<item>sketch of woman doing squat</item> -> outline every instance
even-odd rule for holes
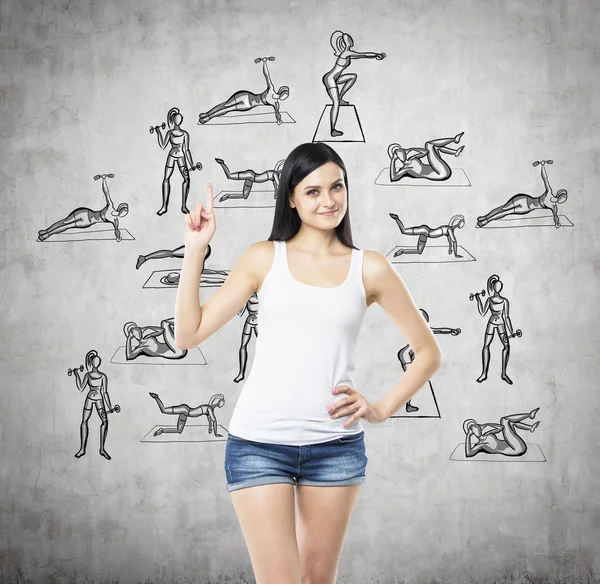
[[[214,413],[215,406],[221,408],[225,403],[225,399],[223,394],[216,394],[211,397],[208,404],[202,404],[192,408],[186,404],[165,407],[163,403],[157,394],[150,392],[149,395],[155,399],[160,411],[164,414],[178,415],[177,427],[160,427],[153,433],[154,437],[164,433],[175,433],[182,434],[189,416],[193,418],[206,415],[209,423],[208,428],[208,434],[214,433],[214,437],[223,437],[218,432],[218,423]]]
[[[528,413],[515,414],[502,417],[499,423],[487,423],[479,424],[473,419],[464,420],[463,429],[466,435],[465,444],[465,457],[472,457],[480,452],[515,457],[521,456],[527,451],[527,445],[517,432],[518,428],[533,433],[541,422],[537,421],[533,424],[523,423],[526,418],[533,419],[540,408],[537,408]]]
[[[408,365],[414,361],[415,354],[408,343],[398,351],[397,356],[404,372],[406,372]],[[453,336],[458,336],[461,332],[461,328],[435,327],[430,327],[430,328],[434,334],[450,334]],[[420,409],[412,404],[410,399],[405,406],[406,412],[411,413],[418,411]],[[429,323],[429,314],[423,309],[419,309],[427,323]]]
[[[237,383],[244,379],[248,356],[247,347],[253,333],[258,337],[258,317],[259,301],[257,293],[255,291],[246,303],[237,314],[241,317],[245,311],[249,312],[243,325],[242,338],[238,353],[239,361],[239,370],[238,374],[233,381]]]
[[[167,359],[175,360],[184,358],[189,350],[177,348],[175,341],[174,321],[174,317],[166,319],[162,320],[160,326],[146,326],[140,327],[134,322],[128,322],[124,325],[123,329],[126,339],[125,352],[127,360],[132,360],[141,355],[152,357],[161,357]]]
[[[421,178],[433,181],[444,181],[450,178],[452,171],[450,167],[442,157],[442,154],[453,154],[456,158],[461,154],[465,146],[463,145],[456,149],[446,146],[452,142],[458,143],[464,134],[462,131],[453,138],[444,138],[436,139],[425,142],[425,148],[415,147],[404,148],[396,143],[390,145],[387,152],[390,159],[390,181],[395,182],[400,180],[404,177]]]
[[[118,218],[122,218],[128,214],[129,208],[127,203],[122,203],[115,207],[110,196],[107,182],[107,178],[114,178],[114,174],[94,175],[94,180],[102,179],[102,188],[105,198],[105,206],[99,210],[95,210],[85,207],[78,207],[63,219],[56,222],[46,229],[43,229],[38,232],[38,240],[43,241],[49,237],[73,228],[87,228],[95,224],[108,223],[113,225],[115,236],[117,242],[122,241]],[[107,217],[107,213],[110,208],[111,210],[110,214],[114,219]]]
[[[278,161],[273,170],[267,170],[259,174],[251,169],[231,173],[222,158],[215,158],[215,161],[220,164],[224,172],[228,179],[237,180],[244,180],[243,190],[240,194],[227,192],[220,197],[218,201],[223,201],[229,199],[247,199],[254,184],[272,181],[275,191],[275,199],[276,197],[280,176],[285,160]]]
[[[86,374],[81,377],[79,368],[70,369],[69,374],[74,373],[77,388],[81,392],[88,389],[83,409],[82,419],[80,427],[80,448],[74,457],[79,458],[85,456],[89,431],[88,422],[94,407],[101,421],[100,432],[100,444],[99,453],[108,460],[112,459],[105,449],[105,445],[108,429],[108,421],[107,412],[121,411],[118,406],[112,407],[108,391],[108,379],[107,375],[99,371],[101,360],[96,350],[90,350],[85,357]]]
[[[423,225],[411,227],[405,227],[397,214],[388,213],[396,222],[402,234],[409,235],[419,235],[416,248],[401,247],[394,253],[394,257],[404,254],[422,254],[428,239],[429,238],[447,237],[449,247],[448,252],[458,258],[464,257],[457,253],[457,241],[454,233],[455,229],[462,229],[465,224],[465,219],[463,215],[454,215],[446,225],[442,225],[433,229],[427,225]]]
[[[330,136],[335,137],[343,135],[343,132],[335,128],[339,113],[339,107],[351,104],[342,98],[354,84],[357,78],[356,73],[343,73],[350,64],[352,59],[367,58],[374,58],[380,61],[386,57],[385,53],[365,52],[357,52],[352,49],[354,42],[352,37],[347,33],[340,31],[334,31],[330,38],[330,43],[333,49],[336,60],[332,68],[322,77],[322,81],[332,102],[332,107],[330,113]]]
[[[532,166],[540,166],[541,171],[541,175],[545,189],[543,194],[537,197],[533,197],[523,193],[519,193],[510,198],[507,202],[500,206],[493,209],[485,215],[477,217],[477,227],[483,227],[492,221],[503,218],[508,215],[524,215],[538,209],[547,209],[552,212],[554,223],[556,228],[560,227],[558,208],[558,204],[564,203],[567,199],[567,190],[563,189],[558,190],[555,196],[548,179],[546,168],[546,164],[553,164],[552,160],[533,161]]]
[[[183,179],[182,186],[182,201],[181,212],[188,214],[187,202],[190,186],[190,170],[201,170],[201,163],[194,164],[189,146],[189,133],[180,127],[183,121],[183,117],[178,108],[173,106],[167,114],[167,123],[169,128],[165,134],[161,134],[161,126],[150,127],[150,133],[156,133],[159,146],[164,150],[166,146],[171,145],[166,159],[162,187],[162,206],[156,214],[160,216],[167,212],[170,194],[170,181],[176,162]]]
[[[203,124],[216,117],[235,111],[247,111],[261,105],[271,106],[274,110],[278,126],[283,123],[279,112],[280,106],[279,102],[285,100],[289,95],[289,87],[284,85],[276,91],[272,81],[268,68],[267,61],[274,61],[275,57],[262,57],[254,60],[255,63],[263,62],[263,74],[267,83],[267,87],[263,92],[259,94],[246,90],[240,90],[231,95],[227,100],[215,106],[207,112],[199,114],[199,119],[198,124]]]

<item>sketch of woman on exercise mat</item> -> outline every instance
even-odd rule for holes
[[[526,430],[533,433],[541,422],[537,421],[533,424],[524,423],[525,418],[533,419],[538,412],[539,407],[528,413],[515,414],[502,417],[499,423],[487,423],[479,424],[473,419],[467,419],[463,424],[463,430],[466,436],[465,443],[465,457],[473,457],[481,452],[514,457],[522,456],[527,450],[527,445],[518,433],[517,429]]]
[[[455,149],[447,145],[453,142],[458,144],[464,134],[462,131],[453,138],[440,138],[427,141],[424,148],[416,147],[410,147],[406,149],[395,143],[389,145],[387,152],[390,159],[390,181],[397,182],[404,177],[419,178],[435,181],[444,181],[450,178],[453,171],[443,158],[441,154],[451,154],[458,157],[466,147],[463,145]]]
[[[159,146],[164,150],[167,145],[171,146],[166,159],[162,187],[162,206],[156,214],[160,216],[167,212],[170,194],[170,181],[176,162],[183,179],[182,186],[182,201],[181,212],[188,214],[187,202],[190,186],[190,170],[202,170],[202,163],[194,164],[189,145],[189,133],[180,127],[184,119],[178,108],[173,106],[167,114],[167,121],[168,129],[165,134],[161,134],[161,128],[165,127],[164,123],[160,126],[150,127],[150,133],[156,133]]]
[[[107,178],[115,178],[113,173],[94,176],[94,180],[102,179],[102,188],[105,198],[106,205],[101,210],[95,210],[85,207],[78,207],[63,219],[56,222],[46,229],[43,229],[38,232],[38,240],[43,241],[56,234],[61,233],[67,230],[77,228],[87,228],[96,224],[109,223],[114,227],[115,238],[117,242],[121,241],[121,233],[119,229],[119,218],[125,217],[129,211],[128,203],[120,203],[116,209],[109,193]],[[110,216],[106,215],[111,208]]]
[[[380,61],[386,57],[385,53],[367,52],[358,52],[353,50],[354,39],[347,33],[337,30],[332,33],[330,39],[330,43],[333,49],[336,60],[332,68],[322,76],[322,81],[332,102],[332,107],[330,113],[330,136],[335,137],[343,135],[343,132],[335,128],[339,113],[340,106],[346,106],[351,104],[342,98],[355,83],[358,76],[354,73],[343,73],[350,64],[352,59],[367,58],[374,58]]]
[[[465,224],[465,219],[463,215],[459,214],[452,217],[447,224],[434,228],[424,225],[409,227],[405,227],[397,214],[388,213],[396,222],[402,234],[409,235],[418,235],[417,246],[413,248],[401,247],[394,252],[394,257],[404,254],[422,254],[428,239],[429,238],[447,237],[449,247],[448,252],[458,258],[464,258],[457,253],[457,241],[454,233],[455,229],[462,229]]]
[[[207,112],[199,114],[199,125],[203,124],[216,117],[235,111],[247,111],[261,105],[271,106],[274,110],[276,120],[278,125],[282,124],[282,119],[279,111],[280,107],[279,102],[285,100],[289,95],[289,87],[285,85],[276,90],[272,82],[268,68],[267,61],[274,61],[275,57],[262,57],[254,60],[255,63],[263,62],[263,74],[267,83],[267,87],[263,92],[259,94],[246,90],[240,90],[231,95],[227,100],[215,106]]]
[[[509,215],[524,215],[539,209],[546,209],[551,211],[553,216],[554,222],[556,228],[560,227],[558,208],[558,204],[564,203],[567,199],[567,190],[563,189],[559,189],[555,196],[549,182],[546,169],[546,164],[553,164],[552,160],[533,161],[532,167],[540,166],[541,174],[545,190],[542,195],[535,197],[523,193],[519,193],[510,198],[507,202],[484,215],[477,218],[477,226],[482,227],[495,220],[497,220]]]
[[[215,161],[220,164],[227,178],[233,180],[244,180],[243,189],[241,193],[235,193],[227,192],[219,198],[219,202],[229,199],[247,199],[254,184],[267,182],[269,180],[273,182],[276,198],[280,175],[284,164],[285,160],[278,161],[273,170],[266,170],[261,173],[257,173],[251,169],[231,173],[222,158],[215,158]]]
[[[162,320],[160,326],[139,326],[134,322],[128,322],[124,325],[123,329],[126,339],[125,352],[127,360],[132,360],[141,355],[152,357],[161,357],[167,359],[175,360],[184,358],[189,350],[177,348],[175,341],[174,317],[172,317]]]

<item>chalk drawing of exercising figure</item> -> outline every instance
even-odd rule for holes
[[[190,170],[202,170],[202,165],[199,161],[195,166],[189,146],[189,133],[181,128],[183,117],[178,108],[173,106],[167,114],[167,124],[169,129],[163,135],[160,130],[165,128],[165,122],[160,126],[150,126],[150,134],[156,133],[158,144],[164,150],[166,146],[171,145],[166,159],[162,187],[162,206],[156,214],[160,216],[167,212],[171,188],[170,181],[176,163],[183,179],[182,186],[182,201],[181,212],[188,214],[187,202],[190,186]]]
[[[416,247],[399,247],[392,256],[396,257],[403,254],[422,254],[427,242],[429,238],[437,238],[445,236],[448,242],[448,254],[460,258],[464,257],[458,253],[458,246],[454,231],[463,228],[465,224],[465,219],[463,215],[459,214],[452,217],[447,224],[441,225],[435,228],[424,225],[409,227],[405,227],[397,214],[389,213],[390,217],[395,220],[402,234],[407,235],[418,235],[418,238]]]
[[[245,374],[248,356],[247,347],[253,333],[258,337],[258,323],[257,325],[259,301],[256,291],[254,292],[241,310],[237,314],[241,317],[247,310],[248,314],[244,323],[242,334],[241,343],[238,353],[239,361],[239,374],[234,378],[234,382],[238,383],[245,378]]]
[[[215,157],[215,161],[220,164],[227,178],[233,180],[245,180],[241,192],[226,192],[219,198],[219,202],[229,199],[248,199],[251,190],[255,183],[264,183],[268,181],[272,181],[274,188],[276,197],[280,176],[285,160],[278,161],[273,170],[267,170],[257,174],[253,169],[248,169],[243,171],[231,172],[223,160]]]
[[[64,232],[70,229],[86,229],[93,225],[100,224],[111,224],[114,231],[114,237],[118,243],[122,240],[122,234],[119,228],[119,218],[125,217],[129,211],[128,203],[120,203],[116,209],[110,195],[107,180],[109,178],[114,178],[114,174],[109,174],[101,174],[94,176],[94,180],[98,180],[102,177],[102,188],[105,199],[105,206],[99,210],[95,210],[85,207],[78,207],[63,219],[56,222],[46,229],[43,229],[38,232],[38,241],[43,241],[54,235]],[[98,232],[90,232],[90,237],[82,234],[77,240],[85,240],[91,238],[95,238],[93,234]],[[107,214],[110,208],[110,215]],[[129,238],[133,239],[129,233]]]
[[[470,300],[476,299],[478,310],[481,316],[485,316],[488,311],[490,312],[484,337],[484,342],[482,350],[482,373],[476,381],[480,383],[487,379],[490,360],[490,347],[496,330],[503,346],[502,357],[502,369],[501,378],[507,383],[512,385],[512,381],[508,376],[506,371],[510,354],[510,346],[509,339],[522,336],[522,330],[514,331],[509,313],[509,300],[500,294],[503,285],[498,275],[494,274],[487,279],[487,291],[488,297],[483,306],[481,297],[485,297],[486,291],[470,294]]]
[[[509,215],[525,215],[539,209],[545,209],[551,211],[555,227],[559,229],[560,225],[558,205],[564,203],[567,199],[567,191],[564,189],[559,189],[555,195],[549,182],[546,169],[546,164],[553,164],[552,160],[533,161],[532,165],[535,167],[539,165],[541,170],[541,175],[545,190],[542,195],[535,197],[522,193],[519,193],[510,198],[507,202],[484,215],[477,218],[477,227],[483,227],[495,220],[500,219]]]
[[[223,435],[218,433],[218,423],[214,411],[215,407],[221,408],[225,403],[225,399],[223,394],[216,394],[211,397],[208,403],[192,407],[186,404],[165,407],[162,401],[156,393],[150,392],[149,395],[154,398],[161,412],[164,414],[178,415],[177,427],[159,427],[153,432],[153,436],[157,436],[164,433],[176,433],[181,434],[185,428],[188,418],[194,418],[202,416],[206,416],[208,420],[208,434],[213,433],[215,437],[223,437]]]
[[[108,390],[108,376],[99,370],[101,360],[96,350],[90,350],[85,356],[85,365],[86,373],[82,377],[80,373],[84,369],[83,365],[68,370],[68,376],[74,376],[77,387],[80,392],[88,390],[83,408],[82,420],[80,426],[80,449],[74,456],[79,459],[86,454],[86,450],[89,431],[88,422],[94,407],[101,421],[100,432],[100,444],[99,453],[109,461],[112,457],[106,452],[105,448],[108,429],[108,418],[107,413],[120,412],[119,405],[112,406]]]
[[[123,328],[123,332],[126,338],[125,353],[127,361],[133,360],[142,355],[153,357],[175,360],[182,359],[187,355],[188,349],[178,349],[175,342],[175,328],[174,317],[162,320],[160,326],[139,326],[134,322],[127,322]]]
[[[267,85],[266,89],[260,93],[256,93],[246,90],[240,90],[231,95],[228,99],[223,102],[216,105],[207,112],[200,113],[198,124],[204,124],[216,117],[223,116],[231,112],[243,112],[251,110],[259,106],[269,106],[273,108],[277,124],[279,125],[283,123],[282,117],[280,113],[280,102],[288,98],[289,94],[289,87],[284,85],[275,90],[268,67],[267,61],[274,61],[276,57],[264,57],[254,59],[255,64],[262,62],[263,66],[263,72]],[[233,119],[228,122],[234,123]]]
[[[526,430],[533,433],[540,423],[539,420],[532,424],[522,422],[526,419],[534,419],[539,409],[539,407],[528,413],[512,414],[500,418],[500,423],[487,423],[479,424],[473,419],[464,420],[463,427],[466,436],[465,443],[465,457],[473,457],[480,453],[495,454],[512,457],[519,457],[524,455],[527,450],[527,445],[517,430]]]
[[[398,351],[397,356],[404,372],[406,372],[408,367],[414,360],[415,355],[409,344],[407,344]],[[461,332],[461,328],[435,327],[430,327],[430,328],[434,334],[449,334],[453,336],[458,336]],[[428,382],[438,415],[434,417],[441,417],[434,390],[430,380]],[[406,413],[413,413],[418,411],[419,407],[412,405],[411,400],[409,400],[405,406]],[[429,314],[423,309],[419,309],[427,323],[429,323]],[[400,416],[392,416],[396,418]],[[410,416],[413,417],[420,417],[418,416]]]
[[[345,133],[336,128],[341,107],[352,105],[343,97],[355,83],[358,75],[345,72],[353,59],[365,58],[382,60],[386,57],[385,53],[367,52],[360,52],[353,50],[354,41],[350,34],[337,30],[332,33],[330,40],[336,59],[332,68],[323,75],[322,81],[332,102],[329,119],[329,132],[331,137],[340,137]],[[354,114],[358,117],[354,108]]]

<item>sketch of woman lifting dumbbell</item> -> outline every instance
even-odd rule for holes
[[[183,179],[182,186],[182,201],[181,212],[188,214],[187,202],[190,186],[190,171],[203,169],[201,163],[194,164],[189,145],[189,133],[181,128],[183,117],[178,107],[172,107],[167,114],[167,124],[169,128],[165,134],[160,132],[166,128],[164,121],[160,126],[152,126],[149,130],[150,134],[156,133],[159,146],[164,150],[168,143],[171,147],[166,159],[162,187],[162,206],[156,214],[160,216],[167,212],[170,194],[170,179],[173,173],[176,162]]]
[[[522,337],[522,332],[519,328],[514,332],[509,313],[509,301],[500,294],[503,285],[498,275],[494,274],[487,279],[487,298],[484,305],[480,299],[486,296],[486,290],[468,295],[470,300],[476,299],[478,309],[481,316],[485,316],[489,309],[490,313],[487,323],[482,351],[482,373],[476,381],[480,383],[487,379],[490,359],[490,347],[496,330],[503,345],[502,358],[502,369],[501,378],[509,384],[513,383],[506,373],[510,352],[509,338]]]
[[[91,350],[86,354],[85,361],[86,374],[81,377],[84,368],[83,364],[67,371],[68,376],[74,375],[77,387],[80,392],[88,389],[83,409],[82,420],[80,426],[80,449],[74,456],[79,459],[86,454],[86,449],[89,432],[88,422],[94,406],[101,421],[100,432],[100,444],[99,453],[109,461],[112,457],[105,451],[105,446],[108,429],[108,418],[107,413],[120,412],[120,405],[112,406],[108,390],[108,376],[99,370],[101,360],[96,350]]]

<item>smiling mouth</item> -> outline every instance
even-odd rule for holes
[[[321,213],[319,214],[326,215],[332,215],[336,212],[337,212],[338,209],[335,209],[331,211],[326,213]]]

